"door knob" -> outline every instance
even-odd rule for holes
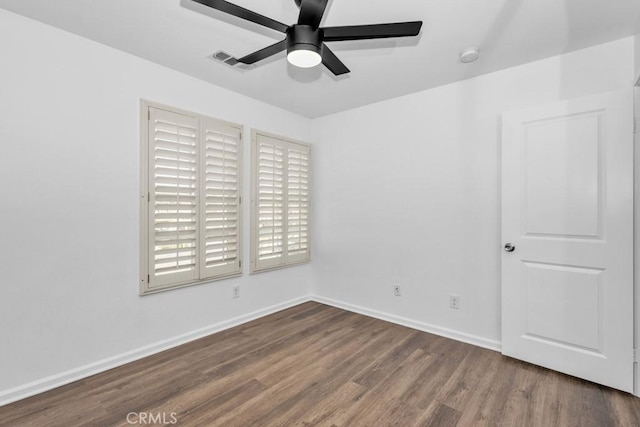
[[[507,252],[511,252],[515,251],[515,246],[511,243],[506,243],[504,246],[505,251]]]

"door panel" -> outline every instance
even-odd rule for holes
[[[631,92],[603,94],[504,114],[502,148],[502,227],[503,243],[510,242],[517,248],[512,252],[503,252],[502,273],[502,337],[504,354],[629,392],[633,389],[633,101]]]
[[[526,287],[525,303],[526,311],[526,322],[525,337],[536,337],[542,340],[546,339],[561,344],[589,349],[597,352],[601,351],[600,332],[601,323],[600,308],[600,287],[602,275],[602,270],[596,269],[529,262],[523,262],[524,276]],[[571,304],[567,304],[567,294],[572,296]]]
[[[524,149],[525,179],[524,188],[526,195],[524,211],[527,235],[594,238],[600,237],[601,182],[601,121],[603,112],[592,112],[562,119],[550,118],[524,124]]]

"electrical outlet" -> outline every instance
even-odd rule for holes
[[[401,289],[400,285],[396,284],[393,286],[394,294],[395,296],[400,297],[401,295]]]
[[[460,297],[457,295],[451,294],[450,297],[450,308],[455,309],[459,309],[460,307]]]
[[[240,287],[239,285],[232,287],[232,297],[235,298],[239,298],[240,296]]]

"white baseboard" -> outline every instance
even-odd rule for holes
[[[85,378],[157,353],[239,325],[291,307],[309,301],[309,296],[304,296],[246,314],[168,339],[107,358],[82,366],[4,391],[0,391],[0,406],[4,405],[44,392]]]
[[[316,295],[311,295],[310,300],[325,304],[367,316],[397,324],[421,331],[430,333],[499,352],[501,351],[501,342],[489,339],[479,336],[458,331],[414,320],[399,316],[336,300]]]

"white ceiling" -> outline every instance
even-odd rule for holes
[[[347,25],[417,20],[425,21],[420,36],[412,39],[394,39],[329,43],[330,47],[351,70],[347,76],[335,77],[324,68],[298,69],[287,63],[284,52],[260,63],[251,70],[238,70],[206,58],[219,49],[238,57],[262,48],[283,38],[282,34],[213,10],[188,0],[0,0],[0,7],[66,30],[212,83],[309,117],[317,117],[448,83],[535,60],[640,33],[640,0],[399,0],[380,2],[368,0],[330,0],[323,22],[324,26]],[[293,0],[234,0],[237,4],[287,24],[296,22],[298,10]],[[482,59],[472,64],[458,63],[458,51],[470,46],[479,46]]]

